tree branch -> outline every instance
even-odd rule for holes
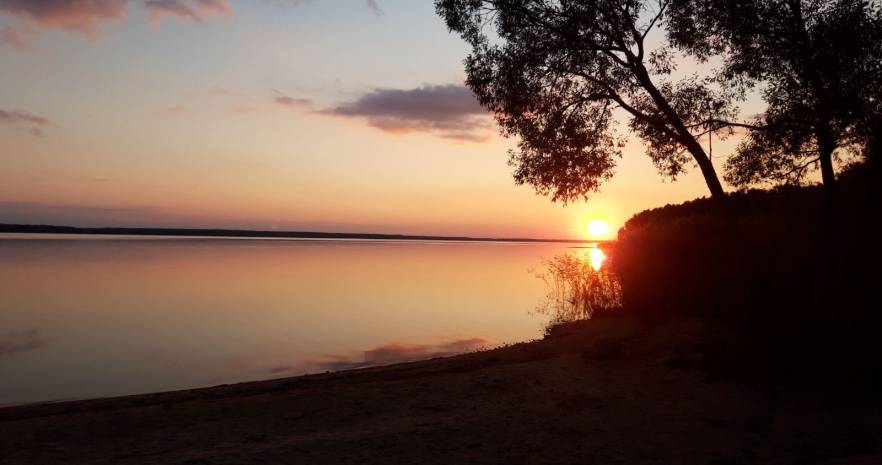
[[[649,23],[644,31],[641,35],[640,40],[643,41],[659,19],[660,19],[669,3],[668,1],[663,1],[659,3],[659,10]]]
[[[754,125],[746,123],[732,122],[714,118],[713,118],[685,126],[689,129],[697,127],[717,126],[710,131],[714,131],[728,127],[739,127],[748,129],[759,130],[767,128],[767,125]]]

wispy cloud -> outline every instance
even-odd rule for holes
[[[28,112],[16,110],[6,110],[0,109],[0,124],[9,125],[14,127],[19,130],[26,132],[34,136],[38,137],[42,136],[46,127],[52,126],[52,122],[48,119]]]
[[[375,14],[379,16],[383,15],[383,11],[380,7],[377,1],[378,0],[366,0],[367,7]]]
[[[131,0],[0,0],[0,16],[11,16],[15,22],[0,29],[0,43],[21,51],[33,51],[33,38],[39,34],[36,28],[60,28],[94,38],[101,37],[100,24],[108,22],[124,21],[128,16],[128,7]],[[148,14],[148,20],[152,26],[158,27],[164,19],[171,18],[178,20],[200,23],[205,23],[205,17],[211,15],[233,15],[234,11],[229,0],[147,0],[142,3]],[[375,15],[379,16],[384,13],[377,0],[365,0],[365,4]],[[278,2],[294,5],[306,4],[311,0],[277,0]]]
[[[434,133],[441,137],[460,141],[483,142],[490,138],[492,126],[488,113],[477,102],[469,89],[462,85],[429,85],[411,89],[376,89],[353,101],[319,112],[335,116],[365,119],[370,126],[389,133],[398,134],[417,132]]]
[[[276,95],[272,98],[274,102],[280,105],[292,107],[302,107],[311,105],[312,101],[308,99],[304,98],[291,97],[277,90],[273,90]]]
[[[273,99],[276,103],[281,105],[290,106],[305,106],[310,104],[312,102],[308,99],[302,98],[295,98],[287,96],[278,96]]]
[[[205,12],[213,12],[218,14],[229,15],[233,15],[233,10],[228,0],[197,0],[198,8]]]
[[[93,37],[99,34],[98,25],[103,22],[124,20],[127,16],[127,0],[0,0],[0,12],[11,15],[19,19],[45,27],[58,27],[78,32]]]
[[[13,17],[14,23],[6,26],[0,32],[0,42],[21,51],[33,50],[32,39],[38,33],[37,28],[59,28],[94,38],[100,37],[101,33],[100,25],[107,22],[124,21],[128,16],[129,0],[0,0],[0,15]],[[143,5],[153,26],[158,26],[164,18],[174,18],[180,20],[203,23],[207,15],[232,15],[233,11],[229,0],[146,0]]]
[[[27,112],[14,110],[4,110],[0,109],[0,123],[20,123],[42,125],[49,125],[52,123],[47,118],[41,117]]]
[[[157,27],[164,18],[173,18],[178,20],[204,23],[203,15],[215,14],[232,15],[233,11],[227,0],[197,0],[193,1],[179,0],[147,0],[144,5],[149,15],[149,20],[152,26]]]

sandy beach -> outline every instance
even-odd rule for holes
[[[838,394],[794,386],[752,385],[716,376],[698,337],[702,327],[694,321],[660,324],[639,323],[622,312],[562,327],[544,340],[454,357],[366,369],[175,392],[0,409],[0,464],[96,463],[156,464],[359,463],[481,463],[728,464],[769,463],[882,464],[882,399],[878,395]]]

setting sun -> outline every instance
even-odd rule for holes
[[[587,224],[587,231],[589,236],[593,238],[599,238],[605,236],[609,233],[610,229],[609,225],[606,221],[600,220],[594,219],[596,220],[590,220]]]

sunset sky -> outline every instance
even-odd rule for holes
[[[701,175],[694,169],[675,183],[661,181],[638,140],[629,145],[613,180],[587,202],[564,206],[534,194],[529,186],[514,186],[506,152],[515,142],[501,137],[465,87],[462,61],[469,51],[462,39],[448,33],[430,0],[150,0],[0,0],[0,213],[0,222],[111,226],[209,227],[455,235],[583,238],[588,219],[607,219],[615,229],[638,210],[706,195]]]

